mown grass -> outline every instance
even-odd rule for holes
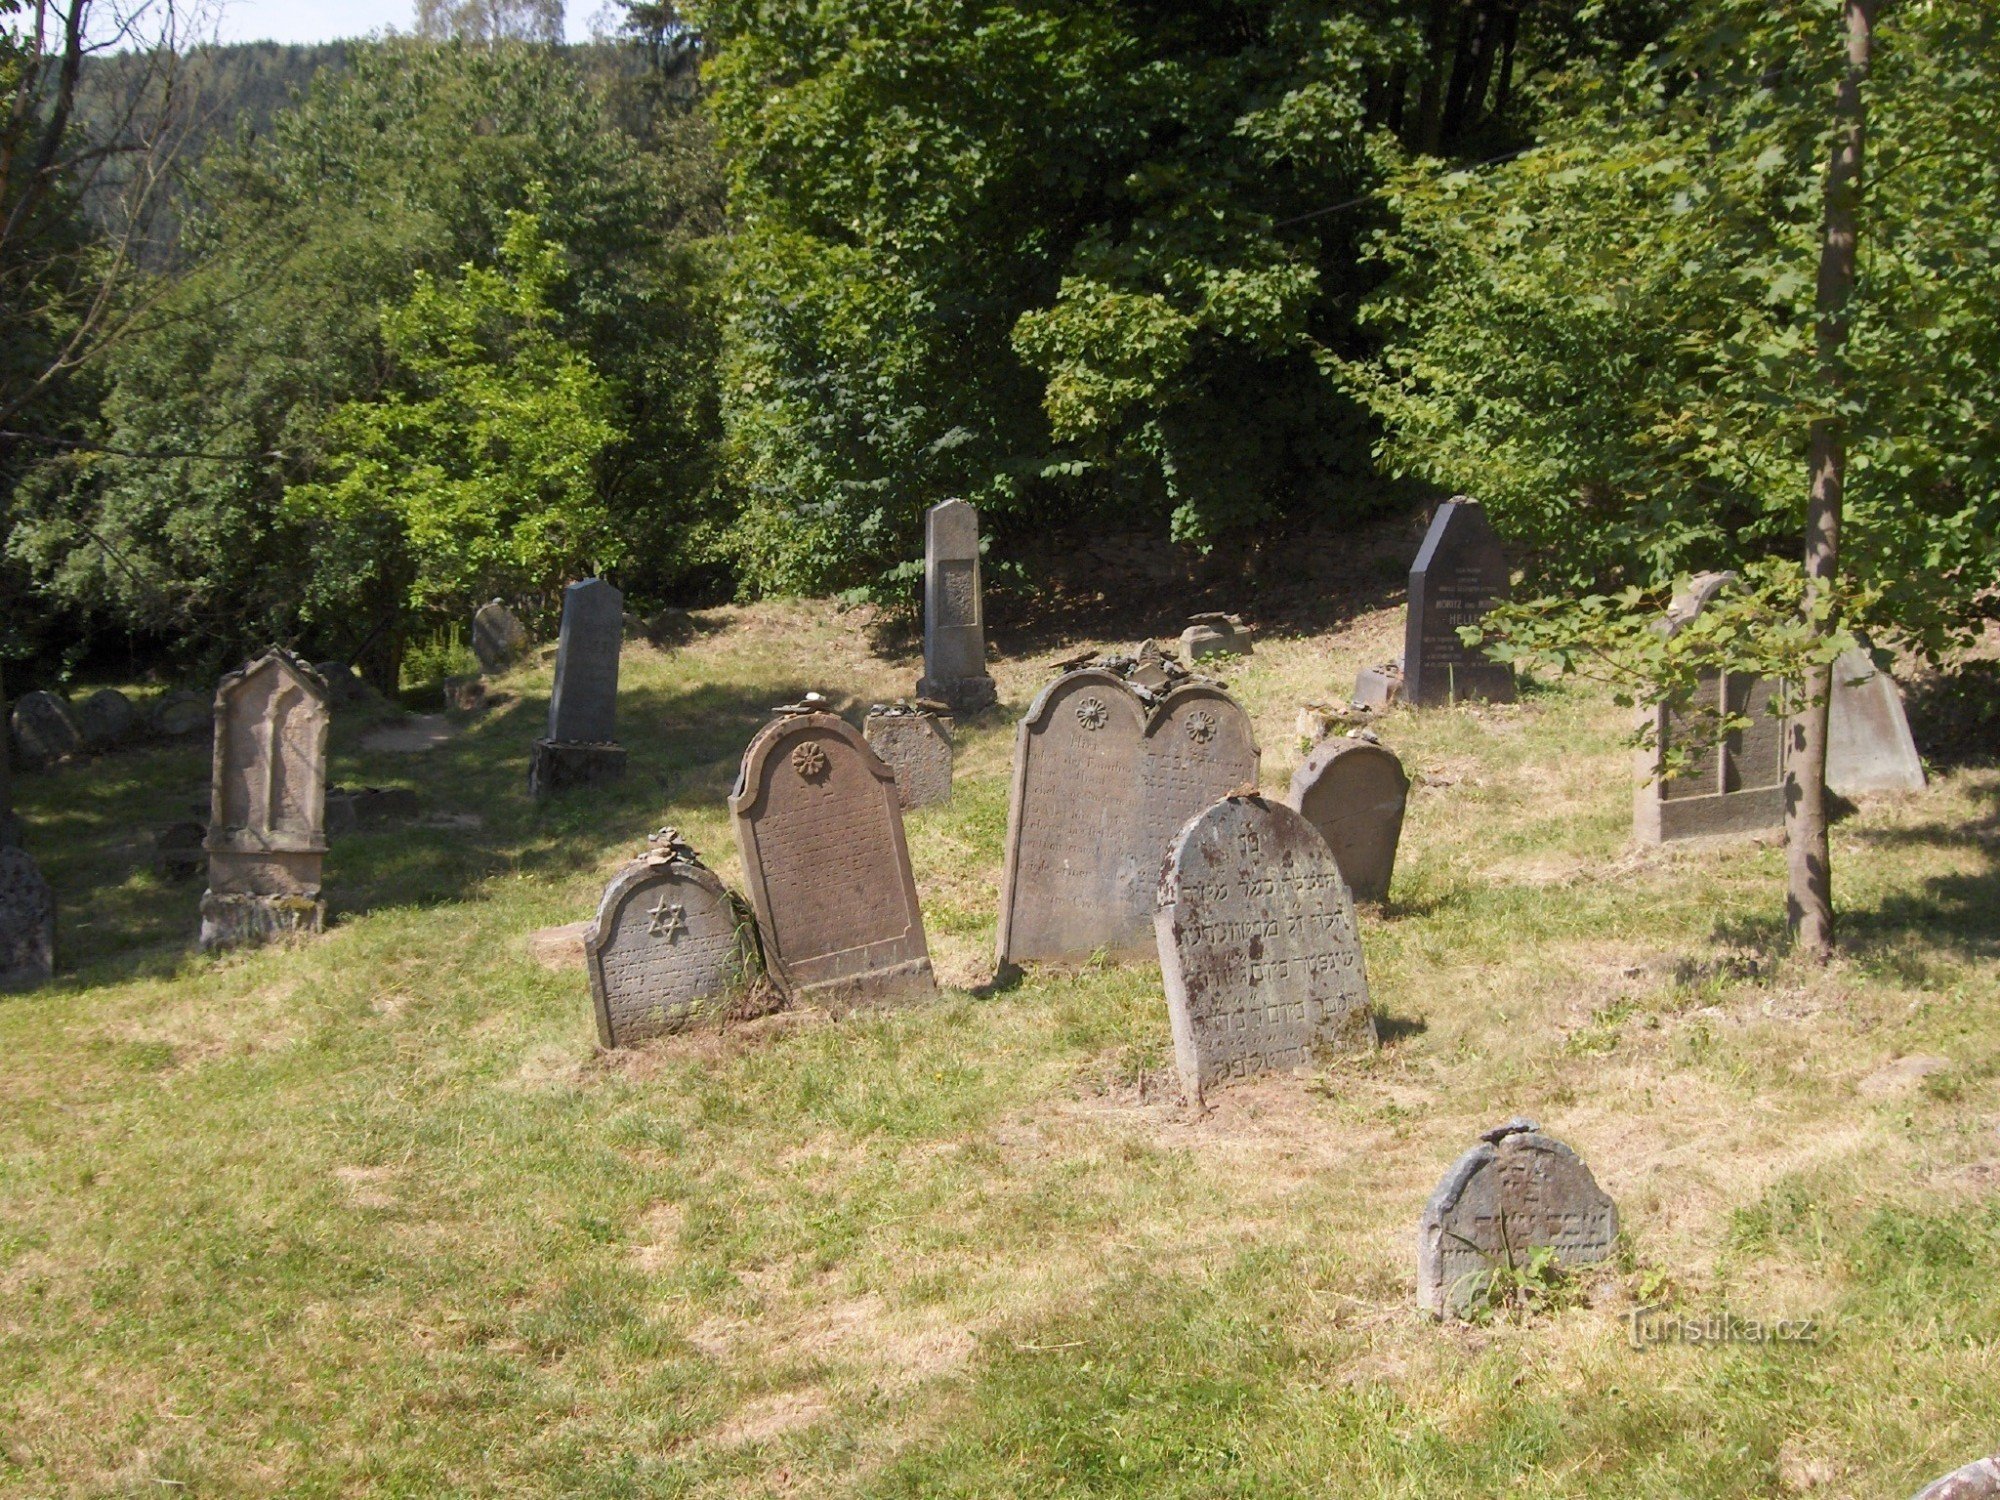
[[[521,783],[547,688],[546,657],[503,682],[510,699],[426,756],[364,752],[365,715],[336,724],[334,780],[417,787],[428,821],[342,841],[327,863],[337,926],[314,944],[211,960],[187,955],[198,891],[147,872],[147,831],[202,800],[205,747],[153,747],[19,782],[32,839],[63,900],[61,983],[0,1002],[0,1484],[11,1493],[1077,1496],[1896,1496],[2000,1443],[2000,982],[2000,773],[1953,770],[1923,797],[1872,804],[1835,832],[1848,953],[1824,973],[1791,966],[1778,943],[1782,854],[1775,843],[1633,851],[1621,713],[1580,693],[1538,690],[1519,707],[1395,717],[1385,732],[1419,779],[1391,906],[1363,919],[1370,979],[1390,1043],[1321,1077],[1228,1090],[1196,1118],[1167,1094],[1168,1037],[1156,968],[1092,965],[990,986],[1012,713],[962,728],[956,800],[911,818],[911,844],[945,996],[935,1007],[837,1022],[797,1015],[601,1055],[581,974],[542,967],[527,934],[587,915],[605,878],[660,822],[678,823],[732,882],[740,875],[720,799],[767,708],[811,686],[858,701],[908,690],[915,663],[874,658],[851,620],[812,605],[708,614],[709,631],[676,652],[630,648],[621,714],[633,768],[624,786],[534,809]],[[1625,1213],[1622,1258],[1563,1312],[1447,1329],[1412,1311],[1414,1223],[1432,1183],[1482,1126],[1528,1112],[1581,1150]],[[1297,763],[1292,711],[1349,684],[1386,624],[1373,616],[1342,632],[1266,641],[1230,674],[1257,721],[1274,790]],[[1645,1297],[1685,1311],[1821,1319],[1820,1345],[1631,1349],[1625,1316]],[[1017,712],[1046,663],[1005,661],[998,675]]]

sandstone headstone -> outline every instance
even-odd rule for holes
[[[1323,741],[1293,775],[1287,800],[1326,840],[1355,900],[1380,902],[1387,899],[1409,791],[1409,780],[1394,752],[1367,740],[1342,738]]]
[[[893,774],[852,727],[828,712],[787,712],[760,731],[747,748],[729,805],[768,968],[779,987],[791,1000],[810,999],[836,1012],[854,1005],[933,997],[934,983]]]
[[[952,741],[937,717],[902,705],[874,705],[864,724],[864,735],[870,746],[894,774],[899,801],[906,811],[949,801],[952,793]]]
[[[83,739],[68,702],[56,695],[42,690],[22,695],[13,709],[11,720],[14,744],[24,763],[36,767],[46,767],[83,749]]]
[[[1101,950],[1120,958],[1142,958],[1153,950],[1153,912],[1160,864],[1184,821],[1222,796],[1256,787],[1260,755],[1247,713],[1213,682],[1183,681],[1151,702],[1118,674],[1098,666],[1067,672],[1042,690],[1017,730],[998,941],[1000,964],[1049,959],[1082,960]]]
[[[1190,1101],[1200,1102],[1215,1083],[1267,1072],[1294,1070],[1335,1054],[1370,1049],[1376,1040],[1353,904],[1331,852],[1317,831],[1293,809],[1258,796],[1228,797],[1188,820],[1166,862],[1157,893],[1156,936],[1181,1082]]]
[[[566,788],[618,780],[623,775],[626,759],[625,748],[615,743],[617,689],[622,638],[623,596],[615,587],[599,578],[570,585],[566,590],[546,737],[535,742],[530,771],[530,791],[538,798]]]
[[[1445,1175],[1424,1209],[1419,1230],[1418,1302],[1435,1315],[1466,1315],[1481,1297],[1494,1270],[1525,1266],[1534,1250],[1547,1247],[1564,1266],[1594,1265],[1612,1255],[1618,1230],[1617,1208],[1571,1149],[1543,1133],[1533,1121],[1517,1119],[1483,1134],[1482,1143],[1461,1157]]]
[[[1244,656],[1254,653],[1250,631],[1237,615],[1211,612],[1190,616],[1190,623],[1180,636],[1179,643],[1182,659],[1191,664],[1213,655],[1230,654]]]
[[[53,891],[30,856],[21,847],[0,847],[0,992],[33,988],[47,982],[54,973],[56,911]]]
[[[583,943],[600,1039],[605,1047],[623,1046],[657,1035],[675,1032],[720,1016],[747,978],[753,944],[746,915],[698,855],[669,829],[656,836],[651,850],[622,869],[609,884]]]
[[[518,660],[530,644],[529,634],[520,621],[497,597],[479,608],[474,614],[471,647],[483,670],[490,672],[502,671]]]
[[[96,750],[109,749],[122,741],[131,733],[138,715],[130,700],[117,690],[106,688],[91,694],[76,705],[74,719],[87,747]]]
[[[325,910],[320,894],[325,842],[325,769],[329,712],[322,684],[306,665],[282,650],[272,650],[221,680],[215,699],[211,818],[206,841],[210,879],[201,904],[201,947],[214,948],[323,929]]]
[[[1872,793],[1922,791],[1927,783],[1922,762],[1909,727],[1900,692],[1892,676],[1878,668],[1867,651],[1858,649],[1845,653],[1833,667],[1826,774],[1829,789],[1851,799]]]
[[[1438,507],[1409,577],[1401,700],[1419,708],[1468,700],[1513,701],[1516,691],[1513,669],[1486,657],[1481,648],[1467,646],[1458,635],[1458,627],[1478,624],[1495,604],[1506,601],[1511,591],[1510,573],[1503,549],[1480,503],[1459,496]]]
[[[1400,663],[1386,663],[1363,669],[1358,675],[1353,701],[1356,705],[1378,713],[1403,700],[1404,676]]]
[[[1913,1500],[2000,1500],[2000,1455],[1976,1461],[1932,1483],[1917,1495]]]
[[[949,500],[931,508],[926,516],[924,668],[918,695],[941,700],[958,712],[970,713],[996,702],[997,688],[986,670],[978,510],[964,500]]]
[[[184,690],[176,690],[163,695],[153,707],[152,720],[155,730],[166,737],[181,738],[212,728],[213,710],[211,701],[199,694]]]

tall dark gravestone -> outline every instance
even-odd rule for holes
[[[625,867],[610,881],[583,944],[600,1039],[605,1047],[618,1047],[720,1018],[732,997],[745,987],[754,948],[746,916],[722,884],[671,828],[655,836],[648,852]]]
[[[1286,802],[1309,821],[1327,842],[1355,900],[1378,902],[1387,899],[1409,791],[1409,780],[1398,758],[1383,746],[1362,739],[1329,739],[1315,748],[1292,778]]]
[[[978,510],[967,501],[950,499],[927,511],[924,604],[924,667],[917,694],[946,704],[958,713],[972,713],[997,701],[996,685],[986,670]]]
[[[590,578],[566,589],[546,738],[534,742],[530,771],[530,793],[537,799],[567,788],[616,781],[624,775],[627,750],[616,742],[616,708],[623,621],[623,593],[604,580]]]
[[[1488,659],[1479,647],[1467,646],[1458,635],[1458,627],[1479,624],[1492,606],[1507,601],[1511,590],[1510,572],[1503,549],[1480,503],[1459,496],[1438,506],[1409,577],[1402,679],[1396,698],[1414,707],[1426,707],[1470,700],[1513,702],[1517,691],[1512,667]],[[1366,683],[1357,689],[1357,698],[1367,699]]]
[[[837,1012],[856,1006],[932,998],[936,993],[893,774],[854,729],[835,714],[788,710],[751,740],[729,805],[770,975],[790,1000],[811,1000]]]

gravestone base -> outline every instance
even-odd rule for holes
[[[837,1019],[857,1010],[889,1008],[906,1003],[930,1002],[938,998],[935,977],[928,957],[873,970],[867,974],[812,984],[794,984],[792,994],[793,1003],[818,1006]]]
[[[976,677],[948,680],[921,677],[917,685],[917,697],[945,703],[956,714],[973,714],[998,702],[997,686],[993,678],[989,675]]]
[[[530,796],[537,800],[571,788],[612,783],[622,780],[627,762],[627,748],[616,743],[592,744],[540,739],[534,742],[529,773]]]
[[[1733,792],[1664,800],[1650,794],[1652,788],[1642,788],[1635,809],[1635,834],[1640,843],[1654,845],[1702,837],[1770,832],[1783,827],[1785,816],[1785,788],[1782,784]]]
[[[204,951],[241,946],[254,946],[285,937],[320,934],[325,929],[325,901],[302,895],[262,895],[218,894],[211,890],[203,893],[200,910],[201,920],[199,946]]]

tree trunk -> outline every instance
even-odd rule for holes
[[[1836,96],[1834,139],[1825,184],[1822,246],[1816,293],[1818,359],[1827,414],[1812,422],[1809,441],[1809,493],[1804,556],[1808,607],[1821,602],[1832,590],[1836,576],[1846,461],[1843,404],[1846,396],[1842,354],[1848,327],[1847,309],[1854,282],[1865,119],[1862,86],[1869,70],[1876,0],[1844,0],[1848,63]],[[1803,687],[1806,700],[1792,726],[1787,778],[1788,925],[1798,952],[1824,962],[1834,950],[1834,925],[1825,783],[1831,666],[1812,671]]]

